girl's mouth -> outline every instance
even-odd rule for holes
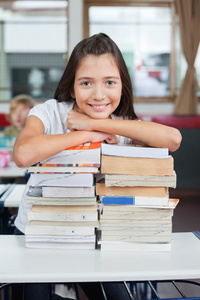
[[[105,109],[109,104],[110,103],[106,104],[100,105],[95,105],[89,104],[93,109],[97,111],[101,111]]]

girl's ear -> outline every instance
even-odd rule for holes
[[[70,94],[72,98],[75,98],[75,94],[73,89],[71,92],[70,90]]]

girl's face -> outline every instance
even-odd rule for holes
[[[89,55],[83,58],[78,67],[76,71],[74,85],[74,91],[71,96],[76,99],[77,108],[81,112],[95,119],[101,119],[108,118],[118,106],[120,102],[122,91],[122,84],[120,74],[113,55],[105,54],[99,56]]]

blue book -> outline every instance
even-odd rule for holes
[[[168,192],[165,197],[150,197],[130,196],[110,196],[104,195],[100,196],[100,197],[102,204],[107,205],[127,205],[152,206],[168,206],[169,204],[169,197]]]
[[[102,196],[102,204],[106,204],[111,205],[111,204],[120,205],[135,205],[135,197],[117,196]]]

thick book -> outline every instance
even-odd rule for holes
[[[149,220],[153,224],[155,220],[166,221],[172,218],[173,214],[173,209],[171,209],[151,208],[151,211],[149,208],[132,206],[132,208],[130,208],[130,207],[125,210],[118,210],[114,209],[106,210],[104,209],[108,207],[104,207],[102,216],[101,214],[100,217],[100,223],[103,221],[109,220],[113,220],[113,222],[116,222],[116,220],[120,220],[120,222],[123,222],[123,220]]]
[[[127,187],[113,186],[107,187],[106,188],[105,183],[103,179],[96,183],[96,195],[118,196],[130,196],[134,197],[138,196],[143,197],[165,197],[168,193],[168,188],[164,187],[149,187],[131,186]]]
[[[65,205],[69,206],[70,205],[80,205],[78,206],[85,205],[95,205],[97,201],[96,196],[94,197],[47,197],[43,197],[42,194],[42,187],[40,186],[29,186],[29,188],[25,196],[26,203],[28,204],[47,205]]]
[[[32,173],[31,175],[30,173],[30,178],[29,183],[30,181],[31,186],[58,186],[73,187],[71,186],[78,187],[89,187],[93,185],[94,181],[94,175],[92,174],[56,174],[58,173],[50,174],[43,174],[37,173],[39,174]]]
[[[34,220],[49,221],[58,221],[75,222],[98,221],[98,216],[97,205],[89,206],[56,206],[44,205],[46,206],[40,205],[33,205],[31,209],[28,210],[28,221]]]
[[[111,235],[102,234],[101,240],[104,241],[115,241],[115,242],[119,241],[126,242],[145,243],[170,243],[171,241],[171,233],[163,234],[160,230],[161,234],[160,235],[158,234],[148,234],[122,235],[115,235],[109,234]]]
[[[172,243],[171,242],[167,243],[138,243],[132,242],[116,241],[118,242],[112,241],[108,242],[104,241],[98,241],[98,243],[101,247],[101,251],[109,251],[116,252],[121,251],[119,252],[134,251],[143,251],[147,252],[152,251],[160,251],[158,252],[164,251],[171,251],[171,247]]]
[[[56,221],[58,222],[45,221],[34,220],[27,222],[27,223],[25,227],[25,235],[66,235],[70,236],[79,235],[94,235],[95,233],[95,228],[99,228],[99,223],[98,221],[90,222],[62,222]]]
[[[165,197],[142,197],[120,196],[100,196],[101,203],[105,205],[130,205],[151,206],[160,206],[167,205],[169,201],[169,197],[168,192]]]
[[[41,241],[41,242],[36,241],[36,242],[31,241],[31,242],[27,240],[26,243],[26,248],[39,249],[57,249],[74,250],[95,250],[96,244],[95,242],[87,243],[62,243],[46,242]]]
[[[42,163],[47,164],[64,164],[62,163],[71,164],[69,163],[76,164],[100,164],[101,148],[101,142],[97,142],[93,143],[88,142],[88,143],[81,144],[81,145],[66,149],[42,161]]]
[[[113,174],[136,175],[155,175],[153,176],[160,175],[173,175],[174,167],[174,161],[172,156],[168,156],[167,158],[145,158],[125,157],[121,157],[105,155],[101,155],[101,173],[106,174]]]
[[[167,158],[169,154],[169,152],[168,148],[163,148],[145,147],[137,146],[129,144],[110,144],[102,143],[102,154],[105,155],[114,156],[129,157],[158,158]]]
[[[29,166],[27,171],[30,173],[70,173],[68,174],[75,173],[87,173],[96,174],[100,172],[99,167],[101,166],[99,165],[92,165],[92,166],[88,164],[50,164],[44,164],[38,163],[38,164],[30,166]]]
[[[61,249],[82,250],[94,250],[96,246],[96,241],[95,236],[88,237],[82,238],[72,238],[60,237],[56,236],[52,238],[51,236],[35,236],[37,237],[31,236],[25,236],[26,247],[28,248],[57,249]]]
[[[107,187],[110,186],[152,186],[156,187],[160,186],[172,188],[176,188],[177,180],[176,174],[174,170],[173,175],[166,175],[162,176],[154,175],[133,175],[113,174],[105,174],[105,184]]]
[[[116,196],[117,200],[116,202],[115,196],[100,196],[101,201],[103,205],[103,207],[107,207],[109,204],[117,209],[122,210],[126,209],[125,205],[131,208],[131,206],[145,207],[154,208],[173,209],[178,205],[179,199],[168,198],[170,197],[168,195],[165,200],[167,202],[162,204],[162,198],[156,197],[158,198],[148,197],[124,197]],[[129,199],[124,199],[126,198],[131,198]],[[105,199],[103,202],[103,198]],[[134,202],[134,198],[136,199]],[[136,200],[139,199],[139,201]]]
[[[45,197],[51,197],[49,198],[56,197],[61,197],[59,198],[66,197],[70,197],[74,198],[79,197],[95,197],[95,186],[85,187],[67,187],[61,186],[63,187],[55,186],[57,187],[51,186],[42,186],[42,196]]]

